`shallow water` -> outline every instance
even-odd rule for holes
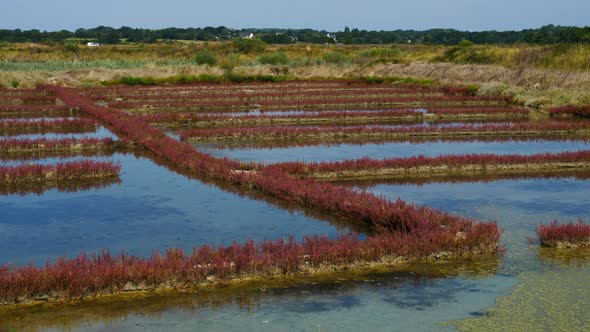
[[[276,285],[200,292],[196,294],[155,297],[134,301],[115,300],[107,305],[74,306],[46,312],[23,311],[0,317],[0,329],[22,329],[94,331],[188,331],[201,330],[224,331],[260,330],[334,331],[379,330],[419,331],[488,330],[581,330],[590,324],[590,298],[585,286],[590,282],[590,253],[541,249],[526,238],[535,236],[535,226],[553,220],[572,221],[578,218],[590,220],[590,180],[570,178],[548,179],[501,180],[487,182],[456,183],[355,185],[392,199],[397,198],[484,220],[496,220],[505,230],[503,237],[508,252],[500,259],[417,265],[406,270],[358,275],[340,274],[336,280],[306,280]],[[292,213],[268,202],[251,199],[172,172],[148,159],[127,154],[115,154],[112,159],[122,164],[121,183],[99,189],[70,193],[51,190],[41,195],[0,195],[0,262],[41,264],[60,255],[74,256],[81,251],[96,252],[104,248],[146,256],[154,249],[162,250],[169,247],[191,248],[196,245],[227,243],[231,241],[274,239],[290,235],[319,234],[335,235],[343,228],[296,210]],[[309,147],[299,152],[311,160],[339,160],[369,156],[381,158],[421,154],[432,155],[455,153],[532,153],[587,149],[589,143],[576,141],[541,142],[386,144],[344,145],[336,147]],[[242,160],[284,161],[300,148],[244,150]],[[212,153],[241,151],[208,149]]]
[[[82,133],[58,133],[36,134],[12,135],[9,137],[4,137],[10,139],[28,139],[45,138],[49,139],[64,138],[81,138],[85,137],[94,138],[110,138],[114,139],[118,138],[105,128],[99,125],[96,130],[94,130]]]
[[[502,180],[486,183],[436,183],[423,185],[407,184],[401,185],[379,184],[366,189],[393,199],[400,197],[412,202],[434,206],[450,212],[486,220],[497,220],[505,229],[503,240],[508,249],[500,264],[483,267],[467,262],[451,266],[427,266],[422,270],[416,267],[414,272],[396,272],[366,275],[329,282],[322,281],[276,287],[260,287],[249,290],[179,296],[175,299],[146,300],[144,306],[120,305],[114,310],[91,310],[91,315],[83,311],[63,312],[38,320],[39,326],[94,331],[188,330],[200,329],[225,331],[252,330],[384,330],[425,331],[453,330],[457,327],[469,330],[499,330],[512,326],[516,329],[533,320],[539,329],[558,330],[571,330],[590,323],[590,318],[584,308],[590,308],[590,296],[575,296],[578,288],[590,282],[590,253],[583,258],[569,250],[563,254],[538,248],[538,244],[529,244],[526,237],[533,237],[537,224],[555,219],[570,221],[579,218],[590,219],[590,212],[587,206],[590,195],[590,180],[560,179]],[[107,194],[122,202],[111,209],[120,211],[113,216],[121,221],[121,214],[129,216],[123,225],[95,217],[96,232],[105,231],[101,224],[116,225],[103,238],[85,238],[85,246],[92,247],[93,243],[110,243],[111,247],[122,241],[127,248],[135,246],[140,255],[143,247],[166,246],[166,240],[176,246],[181,245],[197,226],[185,219],[188,226],[182,226],[183,215],[173,198],[187,186],[185,180],[178,182],[169,178],[157,196],[148,194],[149,183],[135,183],[132,177],[124,178],[127,188],[143,189],[143,205],[114,192]],[[192,196],[189,200],[196,203],[202,213],[204,205],[210,204],[207,211],[217,216],[224,213],[215,210],[214,202],[232,194],[222,192],[212,195],[215,190],[197,182],[188,181]],[[144,227],[154,231],[157,221],[142,220],[140,228],[135,220],[146,216],[137,209],[149,209],[150,219],[165,220],[167,228],[160,228],[149,239],[149,244],[141,243]],[[246,229],[264,213],[284,214],[262,203],[246,200],[246,205],[260,204],[258,212],[242,218]],[[141,170],[151,178],[158,178],[159,166],[146,166],[140,159],[134,167],[134,161],[124,161],[129,173]],[[31,223],[53,237],[55,225],[36,221]],[[256,232],[266,232],[271,239],[280,235],[263,227],[272,227],[263,222],[256,225]],[[78,241],[66,222],[61,225],[72,242],[65,247],[71,248]],[[217,228],[209,230],[211,235],[226,239],[232,235]],[[68,208],[59,204],[55,208],[54,217]],[[17,225],[4,222],[2,227],[28,227],[21,222]],[[306,230],[322,232],[308,226],[322,223],[306,222]],[[40,201],[43,215],[52,210]],[[208,200],[198,200],[203,189],[208,195]],[[70,203],[79,205],[89,202],[80,198]],[[16,252],[4,253],[10,248],[2,248],[3,255],[17,256]],[[23,215],[21,209],[2,209]],[[498,300],[497,314],[486,312],[495,307]],[[286,226],[292,231],[299,220]],[[54,250],[54,244],[44,246],[44,250]],[[270,222],[284,222],[284,215]],[[174,230],[179,239],[171,235],[167,229]],[[562,315],[575,316],[573,320],[564,319]],[[97,208],[90,208],[90,214],[97,214]],[[554,305],[557,298],[561,299],[558,306]],[[13,234],[27,233],[13,230]],[[35,233],[27,237],[39,238]],[[94,201],[99,195],[90,195]],[[25,322],[32,317],[24,315]],[[32,224],[26,232],[32,232]]]
[[[18,118],[14,118],[6,119],[10,121],[23,122],[31,122],[52,121],[59,121],[79,119],[81,117],[77,116],[71,116],[67,117],[64,116],[60,117],[30,117]],[[4,120],[0,120],[1,123]]]
[[[123,251],[149,257],[153,249],[162,250],[169,247],[177,247],[188,249],[205,244],[229,244],[234,241],[274,239],[294,235],[299,238],[308,234],[320,234],[337,235],[340,231],[329,223],[306,216],[298,212],[292,213],[260,201],[241,197],[195,180],[190,180],[144,158],[137,158],[132,155],[115,154],[112,159],[122,164],[121,183],[100,189],[73,193],[51,190],[39,196],[34,194],[23,196],[14,195],[0,196],[0,208],[3,212],[0,224],[0,262],[23,264],[31,262],[41,263],[61,255],[77,255],[80,251],[97,252],[104,248],[116,253]]]
[[[293,161],[317,162],[322,161],[338,161],[361,158],[367,156],[371,158],[378,159],[413,156],[418,155],[435,156],[449,154],[488,153],[501,154],[530,154],[546,152],[576,151],[590,149],[590,142],[573,140],[554,141],[533,140],[535,141],[477,142],[441,142],[364,144],[360,145],[350,144],[341,144],[333,146],[316,146],[273,148],[225,148],[221,145],[213,143],[205,144],[192,144],[198,149],[217,157],[228,157],[246,162],[255,161],[270,163]]]
[[[479,317],[455,322],[457,327],[465,330],[488,331],[516,330],[521,331],[546,330],[581,331],[590,324],[590,300],[586,286],[590,281],[590,253],[586,250],[571,250],[539,249],[537,244],[530,244],[527,238],[536,238],[535,229],[540,223],[547,223],[556,219],[563,222],[575,221],[579,218],[590,221],[590,181],[571,178],[556,179],[502,180],[487,183],[478,182],[468,183],[437,183],[422,185],[378,185],[367,188],[372,192],[394,199],[400,197],[412,202],[429,205],[454,213],[481,219],[495,220],[505,229],[503,240],[508,249],[498,273],[515,277],[518,284],[511,294],[499,297],[496,309]]]

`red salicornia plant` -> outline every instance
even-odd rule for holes
[[[19,139],[9,138],[0,140],[0,154],[4,153],[19,152],[35,152],[40,151],[44,152],[53,151],[74,151],[93,150],[114,148],[118,146],[118,143],[114,140],[110,138],[91,138],[86,137],[82,138],[35,138],[31,139],[29,138]]]
[[[33,182],[56,181],[79,179],[88,179],[117,176],[120,170],[120,165],[109,162],[100,162],[85,160],[65,163],[59,163],[55,165],[26,164],[15,166],[4,166],[0,167],[0,183]]]
[[[553,121],[554,122],[532,123],[484,124],[463,124],[455,126],[435,125],[401,126],[390,127],[384,126],[313,126],[309,127],[297,126],[242,127],[236,128],[213,128],[184,130],[179,133],[182,139],[201,140],[270,140],[293,139],[353,139],[358,137],[377,138],[383,137],[394,138],[421,137],[443,137],[487,135],[500,136],[549,136],[574,134],[579,135],[590,135],[590,123]]]
[[[578,116],[582,116],[589,117],[590,115],[590,106],[564,106],[560,107],[554,108],[549,109],[549,112],[552,117],[567,117],[576,115]]]
[[[411,234],[399,233],[382,233],[362,239],[352,233],[333,240],[323,236],[307,236],[299,243],[293,238],[259,242],[249,241],[243,244],[234,243],[229,246],[211,247],[206,245],[194,249],[189,255],[178,249],[168,249],[164,255],[155,252],[149,259],[126,255],[114,256],[106,252],[91,256],[84,254],[72,259],[60,258],[42,267],[31,265],[17,267],[9,265],[0,266],[0,304],[10,304],[29,301],[59,299],[63,300],[138,290],[152,290],[164,287],[180,289],[190,289],[204,282],[217,282],[255,275],[260,276],[305,273],[320,269],[332,271],[348,264],[379,261],[390,262],[396,259],[418,259],[444,252],[471,254],[474,246],[489,253],[488,243],[490,225],[481,224],[469,234],[453,235],[440,231]]]
[[[590,225],[586,224],[580,219],[577,223],[559,224],[556,220],[547,225],[540,225],[537,230],[541,243],[546,246],[590,246]]]
[[[575,164],[586,164],[590,163],[590,151],[575,151],[571,152],[551,153],[544,153],[529,155],[507,155],[485,154],[447,155],[443,155],[434,157],[424,156],[414,156],[405,158],[373,159],[366,157],[361,159],[329,162],[310,163],[302,162],[288,162],[273,164],[266,167],[268,169],[278,169],[289,174],[303,176],[316,173],[328,173],[350,171],[376,171],[382,169],[399,169],[408,170],[423,167],[431,167],[444,166],[450,169],[473,165],[482,166],[507,165],[517,165],[566,164],[570,167]],[[429,169],[425,169],[426,174]]]
[[[450,255],[497,254],[503,250],[498,243],[501,232],[495,222],[478,222],[472,219],[452,215],[432,208],[413,205],[400,200],[391,201],[367,192],[294,177],[279,169],[252,170],[255,165],[246,165],[227,159],[219,159],[195,150],[191,145],[175,140],[138,118],[119,110],[96,105],[93,100],[79,94],[74,90],[58,87],[47,88],[68,105],[94,116],[119,136],[121,141],[135,143],[184,169],[266,194],[278,199],[330,213],[352,222],[369,226],[375,233],[362,238],[356,235],[344,235],[336,239],[319,236],[307,237],[300,243],[294,239],[243,243],[217,247],[203,246],[186,255],[181,249],[169,249],[164,256],[156,253],[149,258],[141,258],[127,255],[113,256],[106,252],[91,256],[84,254],[72,259],[61,258],[42,267],[32,265],[19,267],[7,265],[0,267],[0,303],[9,304],[32,300],[65,299],[138,290],[151,290],[163,287],[189,289],[203,282],[214,282],[256,275],[267,275],[307,273],[323,269],[331,269],[369,262],[389,262],[399,259],[418,259],[446,254]],[[6,169],[3,177],[9,181],[22,175],[37,178],[48,174],[42,170],[22,168]],[[70,174],[88,174],[92,167],[69,167]],[[56,173],[67,173],[68,169],[62,170],[55,169]]]
[[[96,126],[96,122],[89,119],[62,119],[48,120],[42,119],[40,120],[6,120],[0,121],[0,134],[8,135],[21,134],[48,133],[86,132],[88,131],[95,130]]]

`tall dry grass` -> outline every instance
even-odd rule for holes
[[[482,86],[481,94],[499,93],[512,96],[519,102],[528,106],[539,107],[558,106],[568,104],[590,104],[590,45],[515,45],[509,46],[477,45],[465,47],[414,45],[308,45],[304,44],[284,45],[267,45],[264,51],[244,53],[235,48],[231,42],[189,43],[178,42],[163,44],[146,44],[106,46],[92,49],[82,46],[75,52],[69,51],[61,45],[21,44],[0,45],[0,87],[32,87],[38,84],[55,84],[73,86],[96,85],[103,81],[112,81],[125,76],[151,77],[160,78],[178,75],[222,74],[231,71],[239,75],[289,75],[295,78],[379,76],[395,76],[433,79],[442,83],[461,84],[473,83]],[[196,54],[205,49],[214,53],[217,61],[217,66],[197,66],[195,59]],[[271,55],[281,53],[280,66],[260,63]]]

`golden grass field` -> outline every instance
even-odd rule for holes
[[[526,106],[543,108],[568,104],[590,105],[590,45],[519,45],[505,46],[479,45],[465,46],[390,45],[370,46],[338,45],[266,45],[263,50],[248,52],[241,51],[231,42],[177,42],[153,44],[133,44],[113,45],[91,48],[81,45],[75,49],[68,48],[61,44],[48,45],[27,43],[19,44],[0,44],[0,86],[7,88],[33,87],[39,84],[52,84],[72,86],[95,86],[107,81],[114,82],[123,77],[150,77],[160,79],[181,75],[191,76],[206,75],[223,76],[230,72],[234,75],[280,75],[295,79],[375,77],[407,77],[432,80],[438,83],[473,84],[479,87],[478,94],[485,95],[503,94],[512,96],[517,102]],[[196,58],[204,49],[214,56],[214,64],[199,64]]]

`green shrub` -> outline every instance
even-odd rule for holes
[[[359,53],[359,57],[375,59],[389,59],[398,57],[403,53],[397,48],[393,47],[391,48],[375,47],[363,51]]]
[[[323,55],[323,58],[326,63],[333,64],[337,64],[339,65],[344,63],[349,60],[347,56],[346,55],[342,53],[337,51],[332,51],[334,52],[330,52]]]
[[[233,46],[236,51],[247,54],[250,53],[256,53],[265,51],[266,47],[266,43],[259,39],[249,39],[237,38],[233,40]]]
[[[225,76],[228,81],[235,83],[259,82],[280,82],[288,80],[288,77],[284,76],[270,75],[239,75],[237,74],[229,73]]]
[[[289,60],[285,52],[279,51],[280,52],[276,52],[262,55],[257,59],[260,64],[279,65],[285,65],[289,63]]]
[[[323,59],[316,57],[305,56],[305,57],[296,58],[291,60],[290,62],[290,66],[294,67],[303,66],[312,66],[319,65],[323,63]]]
[[[434,81],[429,79],[423,79],[408,77],[386,76],[366,76],[358,78],[364,81],[368,84],[382,84],[386,83],[407,84],[430,85],[434,83]]]
[[[462,39],[458,44],[459,47],[469,47],[473,45],[474,43],[466,39]]]
[[[195,60],[196,64],[201,65],[206,65],[213,66],[217,64],[217,58],[215,52],[208,50],[202,50],[196,53]]]
[[[480,88],[480,86],[475,84],[471,84],[467,85],[467,94],[470,95],[476,95]],[[499,95],[500,93],[496,94]]]
[[[76,53],[79,51],[79,47],[77,43],[73,41],[66,41],[64,44],[64,50],[68,52]]]
[[[197,77],[199,82],[218,83],[224,81],[224,80],[223,76],[214,75],[208,74],[202,74],[198,76]]]
[[[221,64],[221,67],[226,70],[230,71],[234,68],[241,65],[241,61],[240,54],[234,53],[229,53],[224,59]]]
[[[118,84],[129,85],[156,85],[157,81],[153,78],[149,77],[133,77],[129,76],[127,77],[123,77],[118,80]]]
[[[399,49],[394,47],[390,48],[378,47],[373,47],[359,52],[355,60],[356,63],[361,64],[365,64],[378,61],[383,62],[391,62],[396,63],[400,62],[400,60],[402,53]]]
[[[119,84],[124,85],[148,85],[171,84],[188,84],[202,82],[214,83],[229,82],[239,83],[254,82],[281,82],[289,79],[289,77],[284,75],[240,75],[229,72],[223,76],[210,75],[204,74],[196,76],[192,75],[179,75],[162,78],[144,77],[123,77],[119,79],[110,81],[103,81],[101,85],[115,85]]]
[[[497,62],[500,60],[493,53],[485,48],[481,47],[466,47],[456,46],[450,48],[442,55],[434,59],[435,61],[444,62],[449,62],[465,64],[492,64]]]

